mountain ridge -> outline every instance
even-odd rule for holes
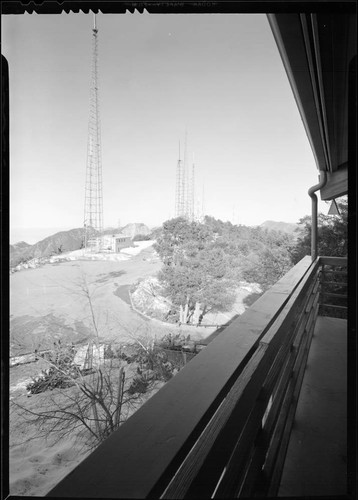
[[[60,231],[48,236],[32,245],[22,241],[14,244],[10,244],[10,267],[14,267],[20,263],[36,258],[50,257],[52,255],[77,250],[82,248],[84,239],[84,228],[76,228],[74,229]],[[128,235],[132,238],[138,234],[151,234],[149,229],[144,223],[131,223],[121,228],[108,228],[101,234],[111,234],[120,233]],[[91,229],[91,236],[99,236],[98,230]]]
[[[280,221],[276,221],[268,220],[264,222],[258,226],[268,230],[278,231],[289,234],[294,235],[296,234],[300,226],[296,223],[292,223]]]
[[[78,250],[83,244],[84,233],[83,228],[77,228],[66,231],[61,231],[47,237],[32,245],[28,245],[24,247],[17,248],[18,244],[10,245],[10,267],[13,267],[20,263],[36,258],[48,257],[54,254],[76,250]],[[93,236],[97,233],[94,229],[93,231]]]

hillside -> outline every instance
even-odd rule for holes
[[[141,223],[129,223],[121,229],[121,233],[133,237],[139,234],[143,235],[147,235],[151,232],[150,230],[145,224]]]
[[[104,235],[108,235],[117,234],[122,232],[121,228],[117,227],[107,227],[103,230],[102,234]]]
[[[23,241],[21,241],[11,245],[10,243],[10,252],[21,251],[31,246],[31,245]]]
[[[25,262],[34,258],[41,258],[46,257],[63,252],[67,252],[80,249],[83,242],[83,228],[78,228],[67,231],[62,231],[49,236],[31,246],[25,242],[20,242],[10,246],[10,267],[14,267],[20,263]],[[122,233],[133,237],[139,234],[144,235],[151,234],[149,229],[144,223],[131,223],[122,228],[107,228],[102,234]],[[93,230],[93,236],[97,232]]]
[[[27,246],[17,244],[13,245],[10,245],[10,267],[16,266],[20,262],[29,260],[35,258],[48,257],[54,254],[80,249],[83,242],[83,228],[71,229],[73,230],[59,232],[40,241],[33,245],[24,244]]]
[[[273,221],[269,220],[264,222],[259,226],[265,229],[270,230],[278,231],[289,234],[294,235],[299,227],[298,224],[279,221]]]

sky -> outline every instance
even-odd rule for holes
[[[97,15],[99,54],[99,84],[102,154],[104,226],[116,226],[138,221],[153,227],[174,216],[176,172],[180,140],[183,148],[186,129],[188,158],[195,158],[196,178],[196,197],[205,214],[237,224],[258,225],[267,220],[295,222],[311,211],[311,201],[306,191],[318,181],[318,171],[283,65],[266,17],[261,14],[136,14]],[[9,62],[10,85],[10,243],[22,240],[32,243],[58,230],[83,226],[92,47],[93,14],[42,15],[32,14],[2,16],[2,52]],[[320,201],[319,208],[326,213],[328,209]]]

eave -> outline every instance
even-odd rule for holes
[[[312,150],[318,170],[327,170],[327,185],[321,191],[321,199],[332,199],[348,193],[348,168],[355,168],[349,156],[348,129],[350,113],[355,112],[354,108],[355,102],[351,74],[355,74],[356,40],[355,14],[345,13],[310,13],[300,14],[269,14],[268,19],[278,47]]]

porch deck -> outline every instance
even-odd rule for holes
[[[279,496],[312,496],[345,495],[347,491],[347,332],[347,320],[318,316],[306,367],[288,448],[279,491]]]

